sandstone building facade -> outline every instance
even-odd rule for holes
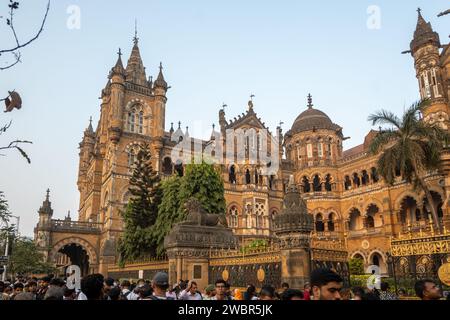
[[[429,228],[429,205],[424,194],[398,179],[394,186],[388,186],[379,175],[376,168],[377,157],[368,154],[368,146],[376,131],[369,132],[362,144],[348,150],[343,150],[344,130],[314,105],[310,95],[306,108],[296,119],[290,130],[284,134],[279,126],[272,134],[257,114],[251,100],[245,113],[227,122],[224,108],[219,111],[219,132],[214,129],[209,141],[198,141],[204,150],[214,144],[226,144],[225,140],[216,137],[226,137],[227,130],[253,131],[258,134],[268,132],[268,151],[271,146],[270,141],[277,141],[281,147],[274,151],[282,159],[278,171],[264,176],[262,160],[250,161],[248,156],[252,148],[260,149],[262,140],[245,138],[243,150],[236,150],[232,159],[220,165],[225,186],[228,223],[240,240],[246,242],[256,239],[271,239],[274,235],[273,226],[275,218],[282,209],[283,198],[290,177],[292,176],[314,220],[313,238],[344,239],[349,258],[361,257],[367,265],[379,265],[382,272],[387,273],[386,260],[391,238],[408,231],[417,232],[422,228]],[[167,131],[165,115],[168,87],[161,64],[156,79],[148,78],[140,53],[138,39],[135,38],[131,54],[125,68],[120,51],[117,62],[110,72],[107,83],[102,92],[100,119],[96,128],[89,124],[80,143],[78,184],[80,195],[78,222],[72,222],[69,217],[64,221],[51,221],[52,213],[49,195],[40,210],[40,221],[35,231],[36,240],[49,259],[63,265],[68,263],[67,255],[71,257],[81,250],[89,257],[89,271],[102,271],[105,264],[114,263],[115,245],[124,227],[119,212],[130,197],[128,190],[131,171],[140,143],[147,142],[151,147],[155,169],[164,177],[182,173],[187,161],[173,160],[173,151],[181,141],[190,141],[188,129],[172,126]],[[431,98],[431,104],[423,114],[423,121],[438,122],[448,130],[450,110],[450,46],[441,44],[439,36],[419,13],[417,26],[410,46],[422,98]],[[430,173],[426,179],[430,186],[441,219],[446,227],[450,228],[449,198],[450,194],[450,179],[449,170],[442,173]],[[238,151],[243,151],[243,161],[238,161]]]

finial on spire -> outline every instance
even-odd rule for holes
[[[255,96],[256,95],[252,94],[250,95],[250,99],[248,103],[249,111],[252,111],[254,106],[253,103],[253,99]]]
[[[312,100],[312,95],[310,94],[308,94],[308,108],[311,109],[312,109],[313,105]]]
[[[49,197],[50,189],[48,188],[46,192],[46,201],[49,201]]]
[[[181,129],[181,121],[179,121],[178,124],[178,129]]]
[[[253,101],[253,99],[255,96],[256,95],[252,94],[250,96],[251,101]]]
[[[223,103],[222,106],[222,110],[225,111],[225,108],[228,107],[227,104]]]
[[[212,126],[214,132],[215,129],[215,124],[213,122]]]
[[[171,122],[171,129],[169,130],[173,131],[174,129],[173,128],[173,124],[175,123]]]
[[[90,116],[89,123],[90,121],[90,125],[92,125],[92,116]]]
[[[135,19],[135,35],[133,39],[135,45],[137,45],[139,40],[139,38],[137,36],[138,33],[137,28],[137,19]]]
[[[421,14],[422,9],[420,7],[419,6],[417,10],[417,11],[420,16]]]
[[[160,72],[162,72],[163,66],[162,67],[162,62],[160,62],[160,67],[159,65]]]
[[[122,54],[121,49],[120,47],[119,50],[117,54],[119,55],[119,58],[121,58]]]

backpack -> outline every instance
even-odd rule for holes
[[[131,292],[132,291],[129,291],[125,294],[124,295],[121,291],[120,298],[120,300],[128,300],[128,297]]]

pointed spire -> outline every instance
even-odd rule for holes
[[[138,44],[139,40],[137,36],[137,23],[136,21],[135,31],[135,35],[133,39],[133,43],[134,43],[130,57],[127,64],[126,71],[126,81],[139,85],[144,86],[148,85],[147,81],[147,77],[145,71]]]
[[[45,200],[44,200],[42,205],[39,210],[39,214],[45,214],[51,216],[52,216],[53,212],[52,208],[51,207],[51,203],[49,199],[50,189],[47,189],[46,194]]]
[[[137,45],[139,40],[138,36],[136,35],[138,34],[137,27],[137,19],[135,19],[135,35],[133,39],[134,44]]]
[[[178,129],[181,129],[181,121],[179,121],[178,124]]]
[[[440,42],[439,35],[435,32],[433,30],[430,22],[426,22],[421,13],[422,10],[419,8],[417,9],[418,15],[418,19],[416,29],[414,33],[414,37],[410,45],[411,50],[413,54],[419,47],[420,47],[429,43],[433,44],[438,47],[440,47]]]
[[[171,125],[170,132],[174,132],[173,124],[175,123],[171,122]]]
[[[308,109],[312,109],[313,107],[312,95],[310,94],[308,94]]]
[[[115,65],[111,70],[109,77],[111,79],[113,75],[119,75],[125,77],[125,70],[122,61],[121,57],[122,55],[121,48],[119,48],[118,55],[118,59]]]
[[[163,69],[162,62],[160,62],[159,71],[158,77],[157,78],[154,84],[155,84],[155,87],[159,87],[164,89],[165,90],[169,89],[168,88],[167,82],[165,81],[162,70]]]

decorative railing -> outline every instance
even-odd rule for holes
[[[446,254],[450,253],[450,233],[446,230],[441,234],[437,235],[433,233],[424,233],[420,235],[414,235],[410,234],[400,237],[396,239],[391,239],[391,252],[392,256],[409,256],[413,255],[434,254]]]
[[[102,225],[101,223],[87,222],[74,221],[68,220],[51,220],[51,227],[52,231],[61,231],[79,233],[100,233]]]
[[[312,239],[320,240],[329,239],[339,239],[343,240],[344,239],[344,235],[342,232],[334,231],[325,231],[321,232],[315,231],[311,234]]]
[[[375,227],[373,228],[367,228],[360,230],[352,230],[348,232],[348,237],[351,238],[371,235],[382,234],[384,229],[384,227]]]
[[[152,90],[149,88],[137,85],[132,83],[126,82],[125,85],[126,89],[139,93],[146,95],[152,95]]]

